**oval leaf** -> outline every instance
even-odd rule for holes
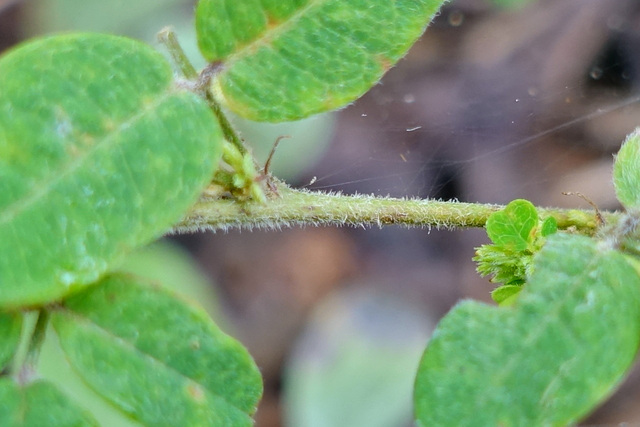
[[[575,422],[611,392],[631,365],[637,352],[640,334],[640,276],[620,253],[600,246],[593,239],[569,235],[553,235],[536,258],[534,272],[526,288],[512,307],[496,308],[473,302],[462,303],[452,310],[439,325],[422,359],[416,382],[414,398],[417,418],[421,426],[453,425],[460,426],[484,426],[567,425]]]
[[[354,101],[378,81],[385,72],[399,60],[422,33],[444,0],[410,0],[400,1],[378,0],[356,1],[330,0],[200,0],[196,12],[196,25],[200,49],[207,60],[224,62],[224,67],[215,81],[216,88],[232,111],[247,118],[262,121],[282,121],[295,120],[317,113],[336,109]]]
[[[75,427],[94,426],[98,425],[91,416],[72,402],[53,385],[44,381],[37,381],[21,388],[9,378],[1,378],[0,383],[0,425],[8,427]]]
[[[540,234],[542,237],[546,237],[556,233],[558,231],[558,227],[556,219],[553,217],[548,217],[543,220],[541,225],[540,228]]]
[[[148,426],[206,425],[211,426],[252,426],[250,415],[254,413],[262,388],[260,373],[247,352],[238,342],[221,332],[201,309],[196,309],[178,300],[166,290],[142,286],[130,276],[119,275],[108,277],[97,285],[67,300],[63,308],[52,313],[52,321],[63,349],[73,367],[93,389],[126,413]]]
[[[7,365],[13,358],[18,348],[21,336],[23,316],[19,313],[0,313],[0,373],[4,370]]]
[[[161,55],[142,43],[119,37],[90,34],[54,36],[25,44],[0,59],[0,238],[0,306],[23,306],[51,302],[98,279],[113,261],[132,249],[156,238],[182,215],[211,177],[221,150],[221,133],[213,114],[202,99],[173,85],[171,68]]]
[[[613,177],[615,189],[618,199],[627,209],[632,208],[640,208],[640,128],[629,135],[616,156],[613,173]]]
[[[504,285],[495,289],[491,292],[491,296],[494,301],[499,305],[509,305],[515,302],[517,296],[523,289],[523,285]]]
[[[289,360],[285,365],[283,406],[285,418],[283,425],[294,427],[375,427],[408,426],[411,419],[411,397],[416,367],[433,324],[421,309],[392,295],[376,292],[366,288],[339,291],[318,304],[293,349]]]
[[[515,251],[522,251],[526,250],[533,239],[532,231],[538,224],[538,215],[535,207],[530,201],[519,199],[511,202],[502,210],[494,213],[488,218],[486,225],[487,233],[492,242],[497,245]]]

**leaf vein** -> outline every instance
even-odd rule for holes
[[[123,140],[116,139],[122,132],[140,120],[174,94],[174,91],[166,91],[152,102],[146,105],[139,111],[126,120],[123,121],[116,126],[115,130],[97,139],[92,147],[73,159],[61,168],[55,176],[51,177],[47,177],[37,184],[30,193],[8,206],[0,215],[0,225],[9,222],[18,215],[42,198],[49,194],[56,185],[65,178],[80,168],[97,153],[109,147],[113,140],[114,145]]]

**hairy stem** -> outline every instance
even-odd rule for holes
[[[214,230],[226,230],[230,228],[276,228],[311,225],[318,226],[366,226],[401,225],[409,227],[462,228],[483,227],[488,217],[503,206],[494,205],[409,199],[399,199],[359,195],[350,196],[292,189],[274,180],[269,183],[277,196],[265,201],[261,190],[256,202],[229,197],[231,189],[221,187],[219,183],[212,185],[182,221],[172,231],[178,233],[205,229]],[[254,177],[255,163],[247,174],[242,157],[249,155],[243,142],[225,115],[211,89],[211,81],[223,66],[219,63],[212,63],[198,74],[182,49],[173,30],[166,27],[157,37],[166,46],[174,62],[185,78],[193,84],[193,90],[204,98],[220,123],[225,139],[238,150],[241,165],[234,166],[234,173]],[[555,216],[560,229],[572,228],[584,234],[594,234],[603,219],[617,221],[615,213],[599,218],[599,213],[576,210],[538,209],[542,216]]]
[[[206,229],[211,230],[226,230],[234,228],[259,228],[276,229],[295,226],[350,226],[363,227],[370,226],[399,225],[410,227],[457,229],[462,228],[483,227],[490,214],[504,207],[499,205],[436,201],[432,200],[401,199],[361,195],[347,195],[297,190],[278,182],[277,187],[278,197],[271,198],[264,203],[247,202],[243,203],[225,197],[220,190],[210,187],[182,221],[174,227],[173,231],[179,233]],[[594,212],[578,210],[538,209],[541,215],[555,217],[561,229],[573,228],[584,234],[594,234],[599,224]],[[604,214],[605,220],[613,222],[617,221],[617,214]]]

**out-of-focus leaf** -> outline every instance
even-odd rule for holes
[[[4,427],[75,427],[98,426],[94,419],[85,411],[78,407],[56,388],[51,384],[45,381],[37,381],[22,387],[9,378],[0,378],[0,424]]]
[[[19,347],[23,321],[23,316],[19,313],[0,313],[0,372],[2,371],[15,355]]]
[[[521,7],[529,3],[532,3],[537,0],[491,0],[494,4],[500,7],[505,8],[509,8],[513,9]]]
[[[132,28],[139,27],[141,22],[161,10],[165,10],[180,4],[186,7],[185,0],[137,0],[133,2],[125,0],[31,0],[25,3],[26,24],[31,33],[45,33],[74,30],[117,33],[132,36]],[[166,22],[159,25],[158,30],[172,22]]]
[[[149,426],[203,425],[220,426],[249,426],[262,390],[261,375],[248,353],[238,342],[221,332],[204,312],[182,302],[166,291],[141,285],[130,276],[110,276],[93,287],[68,299],[62,308],[53,312],[52,321],[63,349],[72,366],[91,387],[125,413]]]
[[[411,393],[419,358],[433,324],[425,314],[409,303],[386,295],[363,290],[356,292],[342,292],[329,297],[316,309],[294,350],[287,365],[284,385],[286,425],[312,427],[381,427],[409,425],[411,418]]]
[[[613,173],[614,186],[619,200],[627,209],[640,209],[640,129],[636,129],[633,133],[628,136],[616,156]]]
[[[167,240],[162,240],[135,251],[118,267],[118,271],[131,273],[139,277],[147,279],[188,299],[195,302],[203,307],[215,322],[224,324],[225,320],[219,304],[215,285],[212,281],[199,267],[191,255],[185,250]]]

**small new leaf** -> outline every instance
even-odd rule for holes
[[[528,201],[519,199],[511,202],[501,211],[496,212],[489,217],[486,225],[487,233],[492,242],[497,246],[503,247],[508,250],[519,251],[523,251],[529,248],[534,238],[533,232],[539,221],[537,211],[534,205]]]
[[[491,292],[491,296],[494,301],[501,306],[509,306],[513,304],[516,300],[517,295],[522,291],[523,287],[520,285],[504,285],[495,289]]]
[[[557,222],[552,216],[541,221],[534,205],[528,201],[519,199],[511,202],[503,210],[496,212],[489,217],[486,224],[487,233],[493,244],[489,245],[484,245],[477,249],[474,259],[478,264],[477,271],[483,276],[492,276],[492,282],[505,284],[492,292],[492,297],[498,304],[505,305],[513,301],[519,292],[515,287],[521,287],[532,272],[533,256],[543,245],[547,237],[557,231]]]
[[[478,263],[477,270],[481,276],[492,276],[491,281],[495,283],[522,285],[525,281],[527,273],[527,268],[531,258],[523,256],[523,253],[515,252],[496,245],[484,245],[476,249],[476,257],[473,259]]]
[[[535,267],[527,285],[510,307],[500,308],[469,301],[459,304],[441,321],[423,356],[415,384],[415,406],[418,426],[551,426],[572,425],[612,392],[634,361],[640,338],[640,275],[623,255],[590,238],[567,234],[557,234],[550,237],[535,259]]]
[[[552,234],[554,234],[558,231],[558,227],[556,219],[553,217],[547,217],[542,222],[540,229],[540,234],[542,237],[546,237]]]
[[[613,174],[614,185],[617,196],[620,202],[628,209],[640,208],[640,127],[631,133],[627,138],[621,147],[615,159]]]

